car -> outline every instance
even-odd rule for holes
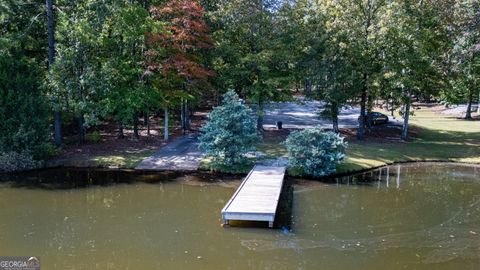
[[[370,125],[378,125],[385,124],[389,122],[389,120],[388,116],[379,112],[372,112],[368,113],[366,112],[365,114],[367,121],[370,121]],[[360,117],[358,119],[360,122]]]

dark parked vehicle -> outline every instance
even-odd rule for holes
[[[378,112],[372,112],[370,113],[366,113],[366,121],[370,121],[370,125],[377,125],[384,124],[388,123],[389,119],[388,116]],[[360,120],[360,116],[359,119],[357,120]]]

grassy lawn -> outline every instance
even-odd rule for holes
[[[337,165],[337,172],[341,174],[383,166],[396,162],[421,161],[449,161],[471,163],[480,163],[480,121],[475,121],[460,119],[449,115],[445,115],[427,108],[423,108],[414,112],[416,113],[410,120],[412,125],[419,131],[417,136],[408,142],[378,142],[360,141],[354,140],[350,141],[347,151],[347,157],[344,163]],[[282,156],[286,158],[287,152],[286,147],[280,144],[282,140],[273,138],[275,139],[267,139],[257,145],[257,150],[265,153],[269,159]]]
[[[480,163],[480,121],[469,121],[436,112],[427,108],[416,110],[415,115],[411,117],[411,123],[418,132],[417,136],[407,143],[401,142],[378,142],[350,140],[347,152],[347,157],[344,163],[337,166],[337,173],[347,173],[382,166],[396,162],[417,161],[450,161],[470,163]],[[152,146],[143,149],[139,148],[134,151],[127,150],[65,156],[59,159],[50,161],[49,167],[61,166],[88,167],[134,168],[142,160],[157,151],[160,146]],[[281,144],[285,137],[268,137],[257,145],[257,150],[266,154],[262,159],[273,159],[279,157],[287,157],[287,149]],[[225,171],[236,173],[248,173],[256,159],[252,158],[249,163],[232,170],[232,168],[225,168]],[[210,160],[206,158],[199,167],[203,170],[210,170]]]
[[[84,155],[80,155],[67,158],[63,159],[56,159],[48,161],[47,164],[48,167],[54,167],[58,166],[67,167],[94,167],[117,168],[132,169],[136,167],[143,159],[150,156],[154,154],[158,150],[147,150],[131,153],[114,153],[106,154]]]
[[[417,137],[406,143],[372,143],[356,141],[350,142],[347,152],[347,158],[345,162],[337,167],[338,173],[346,173],[352,171],[381,166],[394,162],[415,161],[451,161],[471,163],[480,163],[480,122],[460,119],[423,108],[417,111],[411,119],[412,125],[418,126],[420,131]]]
[[[90,158],[89,161],[93,162],[98,166],[104,167],[108,166],[112,167],[125,168],[134,168],[144,159],[154,154],[157,150],[148,150],[141,152],[137,153],[133,153],[122,155],[123,156],[117,155],[95,156]]]
[[[283,141],[279,139],[267,139],[257,145],[257,150],[266,154],[266,158],[289,157],[288,156],[288,152],[286,148],[282,143]]]

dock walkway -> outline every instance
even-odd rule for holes
[[[240,186],[222,210],[221,213],[225,224],[229,224],[229,220],[268,221],[269,227],[272,228],[283,184],[286,167],[268,166],[256,165],[242,182]]]

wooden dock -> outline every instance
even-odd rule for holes
[[[232,197],[221,211],[222,216],[225,225],[228,225],[230,220],[264,221],[268,222],[270,228],[272,228],[283,184],[286,167],[277,167],[256,165],[243,181]]]

